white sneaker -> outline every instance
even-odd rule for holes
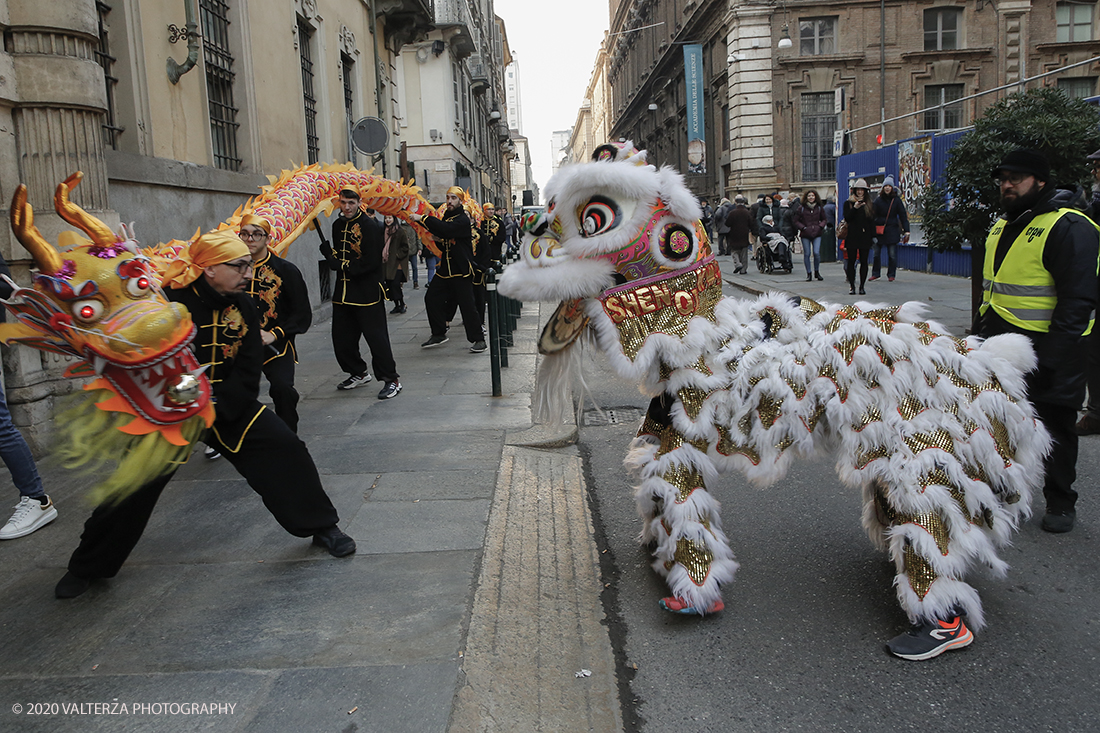
[[[56,519],[57,511],[51,500],[47,497],[47,502],[43,505],[37,498],[21,497],[19,503],[15,505],[16,511],[0,531],[0,540],[14,539],[28,535]]]

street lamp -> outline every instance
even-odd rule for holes
[[[777,48],[782,49],[787,49],[793,47],[793,42],[790,37],[787,23],[783,27],[783,35],[777,44]]]

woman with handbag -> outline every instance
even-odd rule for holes
[[[847,255],[846,266],[846,274],[851,294],[856,294],[855,281],[856,258],[860,259],[860,279],[859,294],[865,295],[865,285],[868,269],[868,258],[872,242],[872,236],[874,229],[874,217],[868,195],[868,188],[865,179],[861,178],[852,183],[850,196],[843,206],[843,220],[838,228],[838,237],[841,233],[841,226],[845,227],[845,247]]]
[[[881,271],[880,256],[883,245],[887,247],[888,263],[887,277],[890,282],[895,281],[897,261],[897,243],[902,242],[908,243],[910,234],[910,226],[905,206],[894,184],[893,176],[886,176],[878,197],[872,205],[875,219],[875,240],[870,281],[879,279]]]
[[[813,278],[823,280],[819,272],[822,235],[827,223],[826,215],[823,207],[820,202],[816,191],[810,190],[804,193],[801,206],[795,216],[794,223],[802,242],[802,250],[807,276],[807,283]],[[813,261],[813,270],[811,275],[811,253]]]
[[[386,215],[384,219],[385,228],[384,235],[383,261],[385,268],[385,286],[387,297],[395,304],[390,314],[403,314],[408,311],[403,297],[402,283],[407,282],[411,242],[416,236],[409,227],[391,215]]]

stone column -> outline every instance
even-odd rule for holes
[[[726,184],[729,191],[751,193],[775,189],[777,181],[774,156],[773,55],[771,24],[773,8],[768,6],[739,5],[731,10],[727,45],[729,54],[741,59],[729,67],[730,153],[730,179]]]
[[[8,0],[6,34],[10,42],[0,55],[0,131],[7,133],[0,140],[0,196],[7,206],[19,182],[28,186],[28,200],[35,210],[35,224],[49,241],[56,243],[59,232],[71,228],[53,212],[53,196],[56,185],[76,170],[84,171],[84,178],[71,199],[115,228],[119,217],[109,210],[103,132],[106,107],[105,78],[95,54],[98,43],[98,16],[94,0],[68,0],[64,2],[43,2],[39,0]],[[70,392],[79,385],[60,376],[70,359],[19,346],[2,350],[7,398],[15,423],[20,427],[36,454],[41,454],[49,431],[54,395]],[[15,281],[22,285],[29,284],[30,257],[5,224],[0,227],[0,250],[11,266]]]

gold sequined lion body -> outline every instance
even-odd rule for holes
[[[564,168],[547,184],[548,211],[524,221],[523,258],[505,271],[499,291],[522,300],[566,300],[550,330],[555,351],[544,358],[540,373],[569,374],[558,362],[571,359],[584,339],[561,336],[563,322],[576,337],[587,323],[618,374],[635,381],[652,402],[625,462],[641,477],[635,498],[644,523],[641,540],[655,545],[653,566],[672,588],[671,608],[703,613],[721,608],[720,586],[731,581],[738,567],[722,529],[717,502],[705,488],[721,473],[736,469],[758,484],[769,484],[783,477],[795,456],[834,455],[840,480],[863,491],[863,523],[874,543],[888,550],[898,568],[895,584],[900,604],[912,621],[933,620],[956,608],[966,612],[974,629],[984,625],[980,598],[963,577],[977,563],[1003,574],[1008,567],[996,553],[1029,512],[1031,492],[1040,484],[1049,439],[1025,397],[1024,375],[1035,363],[1028,340],[1015,335],[961,340],[922,318],[922,304],[891,307],[827,305],[773,293],[750,301],[721,296],[721,275],[699,221],[699,206],[676,171],[646,165],[644,155],[628,143],[601,146],[591,162]]]

